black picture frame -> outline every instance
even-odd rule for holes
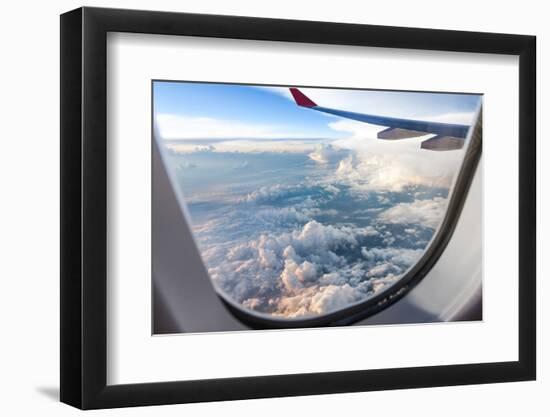
[[[532,36],[303,21],[146,11],[93,8],[84,7],[61,15],[61,294],[61,401],[82,409],[89,409],[335,393],[532,380],[536,377],[536,38]],[[121,32],[277,41],[514,55],[519,56],[519,221],[519,356],[518,361],[505,362],[265,376],[118,385],[107,385],[107,322],[106,247],[107,241],[106,42],[108,32]]]

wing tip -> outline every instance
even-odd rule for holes
[[[289,88],[290,92],[298,106],[310,108],[312,107],[316,107],[317,105],[297,88],[293,87]]]

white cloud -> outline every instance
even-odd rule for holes
[[[436,152],[420,149],[420,143],[430,136],[392,141],[376,139],[366,133],[362,136],[365,131],[362,126],[359,129],[350,129],[351,136],[347,139],[336,140],[332,143],[334,148],[350,149],[351,153],[341,160],[334,175],[334,181],[343,183],[352,187],[359,191],[403,191],[405,187],[415,186],[438,187],[450,188],[463,155],[463,151]],[[356,123],[346,123],[346,126],[358,127]]]
[[[230,297],[247,308],[287,318],[316,315],[336,310],[366,299],[397,280],[421,256],[422,250],[391,248],[359,248],[359,240],[380,233],[371,227],[364,228],[324,225],[315,221],[309,221],[291,231],[268,235],[264,233],[255,239],[232,243],[224,248],[218,247],[203,251],[213,282]]]
[[[358,161],[377,155],[385,155],[394,160],[399,157],[384,173],[384,177],[395,184],[403,180],[391,178],[395,176],[410,176],[411,171],[419,172],[419,176],[432,178],[428,185],[432,185],[434,177],[448,177],[448,169],[455,170],[455,165],[462,155],[462,151],[437,152],[422,150],[420,146],[421,142],[435,135],[427,134],[421,137],[398,140],[383,140],[377,139],[377,133],[388,127],[369,124],[327,114],[328,120],[328,126],[335,131],[348,133],[347,137],[332,142],[332,150],[350,149],[356,152]],[[402,92],[357,90],[342,90],[315,88],[311,89],[301,87],[301,90],[318,104],[322,106],[358,112],[416,119],[421,120],[451,123],[470,124],[475,114],[474,112],[458,112],[417,116],[411,116],[411,107],[403,106],[395,106],[396,101],[395,95]],[[320,148],[310,154],[310,158],[318,162],[327,162],[327,149]],[[290,100],[294,100],[286,87],[269,87],[274,93],[279,94]],[[404,173],[396,173],[394,168],[398,165],[403,166]],[[376,181],[382,186],[386,181],[377,177]],[[379,105],[383,105],[385,112],[380,110]],[[415,182],[422,182],[422,178],[417,178]],[[385,166],[389,166],[388,161],[384,161]],[[449,182],[447,178],[438,180]],[[389,113],[387,109],[393,109]]]
[[[347,284],[341,286],[331,285],[322,288],[312,297],[309,309],[312,313],[321,314],[329,311],[333,311],[361,300],[365,296],[361,292]]]
[[[346,156],[349,152],[339,147],[335,147],[331,143],[327,144],[321,144],[316,146],[313,152],[309,153],[308,156],[311,160],[321,164],[325,164],[336,161]]]
[[[194,152],[206,153],[209,152],[213,152],[217,149],[212,145],[202,145],[198,146],[194,146]]]
[[[317,266],[314,264],[306,260],[299,264],[291,258],[285,260],[284,268],[280,275],[280,277],[287,290],[292,293],[302,288],[307,281],[314,281],[317,277]],[[286,248],[292,248],[291,246]]]
[[[385,275],[389,272],[391,268],[391,264],[387,263],[383,263],[378,265],[377,265],[369,270],[368,275],[371,276],[378,276]]]
[[[256,190],[246,195],[243,200],[247,202],[265,203],[270,202],[293,195],[301,194],[305,188],[305,185],[293,185],[275,184],[270,186],[263,186]]]
[[[361,252],[362,254],[369,262],[374,262],[378,265],[381,263],[390,263],[395,268],[402,270],[407,268],[415,263],[419,259],[423,252],[423,249],[408,249],[392,247],[381,248],[376,247]]]
[[[308,132],[287,131],[284,126],[253,124],[230,120],[226,120],[209,117],[192,117],[174,114],[157,114],[155,117],[155,122],[161,137],[166,140],[204,139],[202,140],[225,139],[261,139],[284,138],[307,138],[311,136]]]
[[[421,225],[435,229],[441,221],[446,207],[447,199],[436,197],[434,199],[428,200],[416,200],[411,203],[400,203],[380,213],[378,217],[382,222],[397,224],[402,224]]]
[[[172,152],[182,154],[191,153],[199,151],[207,146],[213,151],[219,152],[244,153],[273,152],[298,153],[303,153],[308,154],[315,151],[316,148],[329,144],[330,140],[311,138],[304,139],[280,138],[275,139],[265,138],[237,139],[192,139],[188,138],[183,140],[173,140],[165,142],[165,146]],[[344,154],[348,151],[339,150],[334,152],[335,157],[341,152],[340,156]],[[209,143],[209,142],[216,145],[205,145]],[[202,142],[202,145],[196,143]]]

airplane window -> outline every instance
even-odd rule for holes
[[[410,274],[438,239],[438,233],[451,234],[452,228],[442,231],[453,192],[467,192],[467,185],[459,184],[469,154],[480,151],[479,143],[472,152],[471,131],[476,122],[480,123],[481,94],[466,94],[247,85],[189,82],[155,81],[153,85],[154,123],[164,150],[167,165],[181,191],[198,248],[216,291],[238,314],[262,320],[286,321],[315,319],[373,301],[372,307],[382,306],[381,295],[397,294],[405,279],[410,283]]]

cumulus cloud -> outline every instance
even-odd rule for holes
[[[330,209],[324,210],[317,207],[319,204],[326,203],[335,198],[340,192],[339,188],[333,185],[320,182],[306,182],[298,184],[276,184],[268,186],[264,186],[243,196],[240,201],[262,205],[279,203],[283,202],[292,203],[292,207],[302,210],[309,210],[308,215],[323,214],[335,214]]]
[[[328,124],[334,130],[347,133],[346,138],[332,141],[332,148],[341,151],[348,150],[348,155],[341,159],[335,174],[335,180],[348,184],[359,191],[386,190],[399,192],[410,186],[441,187],[450,187],[452,183],[463,154],[464,150],[459,150],[444,152],[435,152],[421,149],[421,142],[434,136],[429,134],[420,137],[397,140],[383,140],[377,138],[377,133],[386,127],[349,120],[337,120]],[[453,121],[458,122],[471,119],[473,113],[454,113],[434,116],[430,118],[439,121]]]
[[[413,145],[403,144],[403,148],[397,150],[393,149],[385,151],[380,149],[389,146],[383,140],[373,139],[356,146],[348,156],[340,160],[334,173],[332,181],[336,183],[346,184],[358,192],[381,191],[401,192],[407,188],[416,186],[449,188],[453,182],[457,167],[461,157],[460,152],[431,152],[420,149],[420,144]],[[395,146],[397,144],[393,143],[389,145]]]
[[[321,314],[329,311],[333,311],[359,301],[364,297],[362,293],[348,284],[341,285],[343,286],[331,285],[323,287],[312,297],[309,310],[317,314]]]
[[[380,220],[387,223],[421,225],[435,229],[442,220],[446,205],[447,200],[441,197],[435,197],[434,199],[428,200],[416,200],[411,203],[400,203],[380,213],[378,216]],[[407,228],[404,232],[411,233]]]
[[[297,263],[294,259],[290,258],[285,260],[284,264],[284,268],[280,275],[281,280],[286,290],[291,293],[298,291],[303,288],[308,281],[314,281],[317,277],[317,265],[306,260],[301,263]],[[287,249],[293,249],[290,245]]]
[[[301,195],[306,186],[302,184],[293,185],[275,184],[273,185],[260,187],[259,189],[249,193],[243,199],[248,202],[265,203],[273,202],[280,199],[292,196]]]
[[[348,154],[346,150],[335,147],[331,144],[322,144],[317,146],[316,146],[313,152],[309,153],[308,156],[311,160],[321,164],[326,164],[330,162],[334,162],[339,160]]]
[[[313,220],[288,232],[271,235],[263,234],[256,239],[233,244],[223,249],[219,247],[204,251],[205,259],[214,282],[220,290],[247,308],[274,315],[289,317],[300,317],[327,313],[366,299],[397,280],[419,257],[423,251],[418,250],[389,248],[374,248],[370,249],[360,244],[370,236],[380,234],[372,226],[368,228],[325,225]]]

